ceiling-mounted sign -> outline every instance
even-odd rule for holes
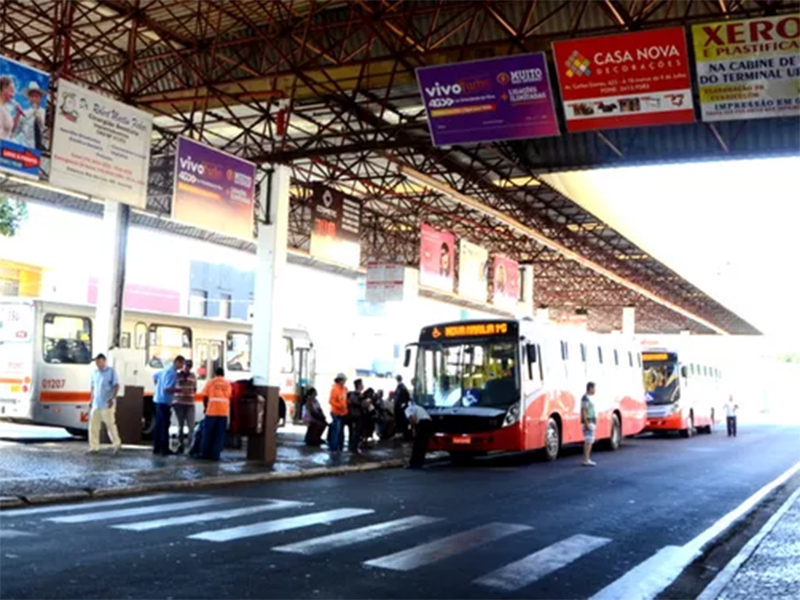
[[[532,138],[560,135],[554,108],[545,53],[535,53],[421,68],[416,70],[419,87],[427,115],[433,143],[438,146],[473,143],[509,139]]]
[[[423,223],[421,227],[420,238],[420,270],[419,283],[423,286],[452,293],[454,288],[454,273],[455,237],[452,233],[439,231]]]
[[[493,305],[510,310],[514,309],[519,301],[520,281],[519,264],[515,261],[503,256],[495,256],[493,262]]]
[[[458,292],[461,296],[485,303],[487,299],[487,281],[488,251],[482,247],[465,240],[459,240],[459,249]]]
[[[58,97],[55,113],[50,180],[52,184],[99,198],[125,203],[142,209],[146,207],[152,125],[152,115],[61,79],[58,85]]]
[[[179,137],[177,145],[173,191],[172,216],[175,220],[218,233],[246,239],[252,239],[254,230],[254,212],[256,168],[254,164],[184,137]]]
[[[692,32],[702,119],[708,121],[763,118],[800,115],[800,13],[779,16],[693,25]]]
[[[574,39],[553,43],[553,54],[562,96],[567,127],[570,132],[591,130],[693,122],[694,118],[687,46],[683,28],[678,27],[600,37]]]
[[[49,93],[50,78],[48,74],[4,57],[0,57],[0,169],[31,178],[39,178],[41,151],[46,148],[47,137],[45,118]]]
[[[310,245],[310,253],[320,258],[356,268],[360,265],[361,203],[336,190],[318,184],[313,187],[312,204],[312,225]]]

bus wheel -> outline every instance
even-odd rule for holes
[[[555,418],[552,417],[548,419],[545,441],[545,446],[543,450],[543,456],[546,461],[553,461],[557,459],[560,451],[561,438],[559,425]]]
[[[607,448],[612,451],[618,450],[621,444],[622,439],[621,430],[621,425],[619,417],[617,414],[613,414],[612,419],[610,437],[607,443]]]
[[[693,415],[690,415],[689,419],[688,428],[680,430],[681,437],[686,438],[691,438],[695,432]]]

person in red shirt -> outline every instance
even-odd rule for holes
[[[332,421],[329,429],[328,440],[328,446],[330,451],[335,452],[340,452],[343,448],[344,437],[343,432],[343,428],[344,418],[348,415],[347,390],[345,386],[347,379],[346,375],[340,372],[335,379],[330,393],[329,402]]]
[[[224,371],[221,367],[215,371],[215,377],[207,382],[202,393],[207,406],[203,426],[201,453],[201,458],[218,461],[225,442],[225,436],[230,409],[230,400],[232,393],[232,388],[230,384],[224,377]]]

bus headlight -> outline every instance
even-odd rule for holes
[[[503,424],[504,427],[512,425],[519,422],[521,409],[519,401],[508,408],[507,412],[504,419]]]

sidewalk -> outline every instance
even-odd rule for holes
[[[795,600],[800,598],[800,490],[796,490],[792,495],[764,526],[755,537],[748,542],[734,559],[728,564],[702,593],[697,600]]]
[[[278,432],[278,461],[270,467],[245,461],[245,450],[225,450],[219,464],[197,460],[185,456],[155,457],[148,446],[125,446],[119,455],[114,456],[108,446],[97,455],[88,455],[86,441],[75,440],[21,444],[0,441],[0,506],[13,506],[25,503],[42,503],[105,496],[145,493],[156,491],[206,487],[341,474],[347,472],[404,466],[411,447],[399,441],[377,443],[362,456],[346,453],[332,455],[324,448],[310,448],[303,445],[302,428],[289,428]]]

